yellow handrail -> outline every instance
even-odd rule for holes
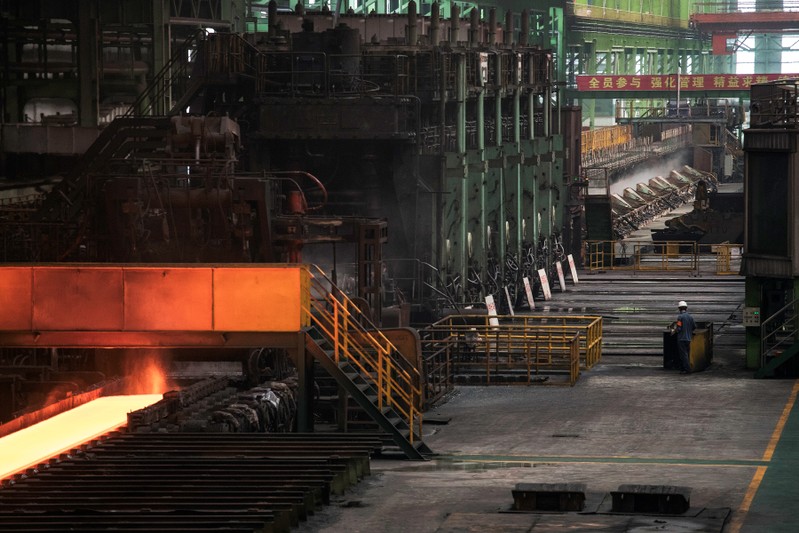
[[[594,316],[571,316],[525,315],[498,316],[499,326],[491,325],[489,315],[451,315],[431,325],[426,331],[444,330],[450,335],[493,337],[501,333],[511,340],[523,338],[537,343],[543,338],[549,339],[549,345],[554,338],[561,344],[568,341],[575,333],[579,336],[579,361],[584,369],[590,369],[601,359],[603,326],[602,317]]]
[[[353,365],[362,377],[375,387],[378,393],[378,408],[391,407],[406,421],[410,429],[409,440],[412,444],[415,437],[421,435],[422,427],[421,400],[421,377],[418,370],[410,365],[399,353],[398,349],[375,327],[370,323],[371,329],[365,328],[360,321],[363,317],[357,307],[344,293],[337,289],[318,266],[312,265],[310,295],[307,311],[313,324],[333,346],[333,358],[337,364],[343,361]]]
[[[543,372],[554,376],[567,369],[568,384],[573,385],[579,377],[581,368],[589,369],[601,359],[602,329],[602,317],[592,316],[515,315],[497,317],[499,324],[491,324],[489,315],[451,315],[424,329],[422,343],[428,347],[428,354],[434,353],[445,359],[446,374],[442,382],[427,383],[426,386],[441,387],[449,383],[456,374],[475,377],[474,371],[481,373],[484,384],[499,383],[504,384],[517,383],[532,384]],[[526,379],[520,381],[521,373],[526,375]],[[547,377],[544,381],[557,385]]]
[[[663,241],[654,243],[629,241],[588,241],[588,264],[590,270],[609,270],[660,271],[692,271],[698,269],[698,249],[695,241]]]
[[[655,242],[617,241],[588,241],[587,264],[590,270],[672,271],[697,271],[704,268],[705,264],[712,264],[717,274],[737,274],[740,268],[740,264],[743,253],[743,245],[734,243],[708,244],[700,244],[694,241],[659,241]]]

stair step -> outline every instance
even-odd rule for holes
[[[363,384],[357,384],[357,388],[362,392],[366,393],[368,391],[374,391],[374,390],[370,384],[366,383],[361,383]]]
[[[389,418],[387,419],[394,427],[403,429],[407,428],[407,424],[405,424],[404,420],[398,417],[393,417],[395,418]]]
[[[307,342],[312,343],[311,349],[317,363],[329,370],[328,374],[339,383],[338,394],[341,394],[342,387],[354,393],[356,388],[361,394],[350,394],[343,407],[345,413],[337,412],[345,417],[346,421],[341,420],[352,430],[372,431],[381,430],[387,432],[394,444],[410,459],[423,459],[431,453],[418,436],[419,432],[414,433],[412,428],[415,424],[410,421],[405,421],[392,407],[378,407],[380,395],[376,389],[375,376],[371,373],[361,373],[357,366],[358,361],[336,360],[333,351],[325,340],[313,339],[312,330],[308,332]],[[331,402],[336,392],[331,390],[326,395]],[[347,353],[339,354],[348,357]],[[390,375],[385,379],[393,379]]]

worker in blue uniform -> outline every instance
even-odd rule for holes
[[[696,325],[693,317],[687,311],[688,304],[683,300],[678,303],[678,309],[679,313],[676,322],[675,332],[677,336],[678,351],[680,360],[681,374],[687,374],[691,372],[690,359],[690,345]]]

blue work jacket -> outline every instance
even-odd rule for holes
[[[677,341],[691,341],[696,324],[692,316],[686,311],[679,314],[677,318],[676,325]]]

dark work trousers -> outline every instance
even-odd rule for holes
[[[687,372],[691,372],[690,361],[690,347],[691,341],[678,341],[678,349],[679,353],[681,370]]]

